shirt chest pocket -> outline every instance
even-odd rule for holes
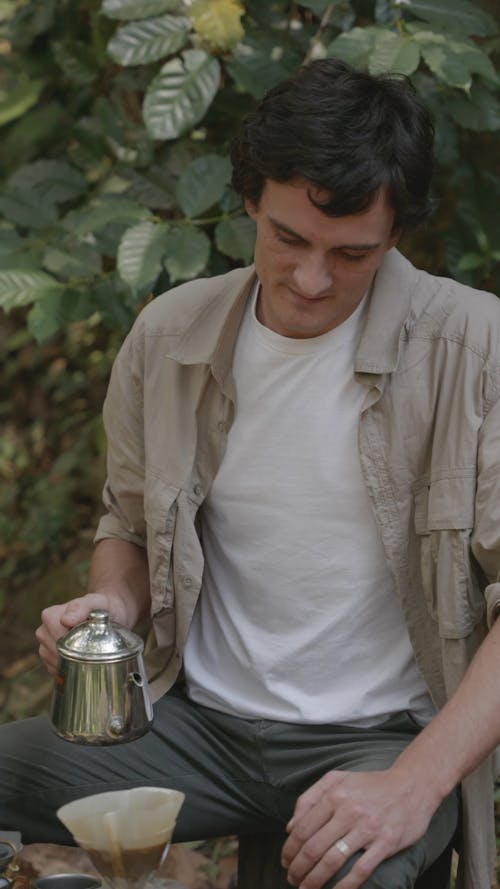
[[[485,612],[485,602],[480,581],[480,574],[470,549],[470,539],[474,523],[475,477],[472,472],[453,475],[445,475],[431,480],[427,477],[417,480],[413,487],[415,507],[415,527],[418,553],[417,560],[421,584],[429,612],[439,625],[439,634],[445,638],[461,638],[470,634]]]
[[[169,485],[159,478],[152,476],[145,479],[144,510],[147,528],[147,548],[150,578],[151,600],[151,615],[156,615],[163,610],[172,610],[174,602],[174,592],[172,558],[172,548],[176,524],[179,492],[179,488]]]

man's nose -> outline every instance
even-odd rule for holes
[[[324,294],[331,287],[332,281],[332,271],[329,263],[325,257],[312,254],[302,258],[297,264],[294,271],[294,282],[300,294],[305,297],[313,298]]]

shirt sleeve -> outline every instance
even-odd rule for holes
[[[94,541],[97,542],[105,538],[119,538],[146,547],[146,527],[144,515],[144,488],[145,466],[143,393],[143,339],[141,322],[136,322],[123,344],[113,365],[108,389],[103,408],[103,419],[107,442],[107,475],[103,492],[103,502],[107,512],[100,519]]]
[[[500,396],[491,408],[482,424],[479,437],[477,487],[476,492],[474,529],[471,542],[472,551],[486,577],[487,585],[485,591],[488,623],[490,627],[500,612]]]

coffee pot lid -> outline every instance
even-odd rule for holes
[[[89,661],[120,661],[142,652],[143,648],[143,641],[138,635],[110,619],[109,611],[94,608],[89,614],[87,620],[74,627],[57,642],[57,649],[60,655],[74,660]]]

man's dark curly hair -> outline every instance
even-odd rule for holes
[[[432,207],[429,192],[433,162],[433,123],[429,112],[418,100],[411,82],[403,75],[388,74],[373,76],[336,59],[315,60],[299,69],[297,73],[271,89],[244,121],[241,132],[232,144],[233,185],[237,192],[257,206],[267,178],[282,183],[300,176],[329,193],[329,198],[324,202],[313,201],[326,215],[335,216],[355,214],[367,208],[381,187],[386,187],[389,200],[395,211],[394,230],[412,228],[426,218]]]

